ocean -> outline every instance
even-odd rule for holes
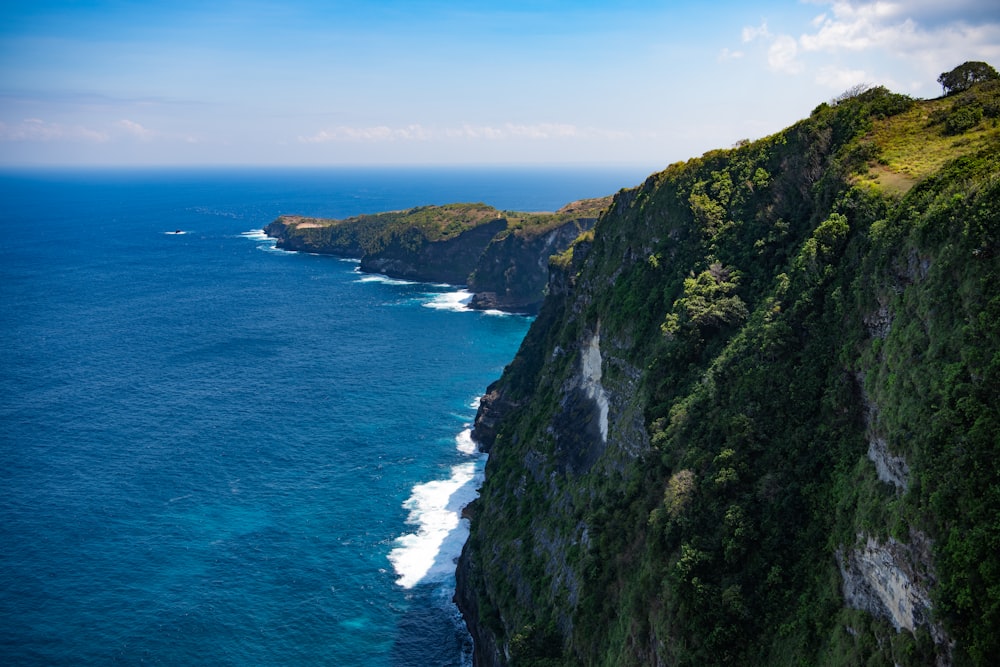
[[[459,510],[475,496],[485,462],[468,435],[479,397],[510,361],[530,323],[528,317],[468,311],[459,287],[399,281],[358,273],[358,261],[279,251],[260,229],[281,213],[339,217],[431,204],[479,200],[506,210],[553,210],[575,199],[604,195],[641,182],[645,172],[632,169],[368,169],[39,170],[0,172],[0,329],[4,344],[0,381],[0,663],[7,665],[353,665],[398,667],[470,664],[470,641],[453,602],[455,561],[468,531]]]

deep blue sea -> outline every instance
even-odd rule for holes
[[[395,281],[359,273],[356,261],[278,251],[259,231],[280,213],[333,217],[460,201],[482,201],[502,209],[553,210],[577,198],[605,195],[642,181],[642,170],[473,169],[171,170],[0,172],[0,525],[0,665],[351,665],[404,667],[469,664],[470,642],[452,601],[455,561],[468,530],[458,511],[475,495],[484,462],[468,436],[478,398],[512,358],[530,322],[526,317],[465,311],[458,287]]]

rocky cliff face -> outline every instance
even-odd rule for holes
[[[475,295],[469,307],[483,310],[494,309],[526,313],[536,313],[543,299],[548,277],[549,257],[564,252],[580,234],[591,229],[596,222],[596,217],[580,217],[571,219],[541,233],[512,232],[495,237],[485,248],[469,278],[468,287]]]
[[[264,232],[269,236],[276,239],[278,247],[286,250],[335,255],[345,257],[359,258],[366,252],[357,236],[344,233],[340,230],[313,219],[296,216],[281,216],[264,227]]]
[[[588,241],[578,243],[551,271],[547,297],[518,354],[481,403],[474,434],[491,455],[459,570],[457,600],[474,635],[478,665],[874,664],[989,663],[1000,648],[995,634],[1000,571],[995,549],[1000,498],[1000,471],[981,462],[995,459],[1000,422],[994,383],[1000,380],[1000,300],[990,282],[1000,277],[1000,152],[992,148],[951,162],[902,195],[858,182],[879,150],[868,134],[874,122],[923,128],[911,101],[879,89],[820,109],[809,119],[773,137],[674,166],[618,196]]]
[[[362,257],[360,267],[362,271],[382,274],[392,277],[425,282],[440,282],[459,285],[465,285],[469,275],[476,267],[483,250],[494,236],[506,229],[507,219],[498,218],[450,238],[443,240],[430,240],[415,230],[393,237],[386,246]]]
[[[860,544],[849,550],[837,549],[836,556],[842,579],[842,590],[845,604],[854,609],[865,611],[875,617],[888,621],[897,632],[907,631],[912,634],[921,631],[929,632],[933,642],[939,649],[934,663],[941,665],[952,664],[951,641],[941,624],[934,620],[931,592],[936,583],[933,572],[928,569],[932,562],[932,546],[923,533],[914,532],[904,544],[890,537],[884,544],[874,537],[858,536]]]

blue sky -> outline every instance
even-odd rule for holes
[[[231,165],[542,164],[663,166],[747,138],[767,136],[808,115],[815,106],[860,83],[877,84],[921,98],[940,95],[937,75],[967,60],[985,60],[1000,69],[1000,8],[994,0],[827,1],[716,2],[555,0],[544,2],[409,1],[363,2],[272,0],[217,2],[100,0],[65,2],[7,0],[0,9],[0,165]]]

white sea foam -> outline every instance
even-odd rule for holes
[[[181,230],[175,230],[173,231],[167,231],[163,232],[163,234],[168,235],[184,235],[188,233],[187,231]]]
[[[423,304],[426,307],[441,310],[460,312],[468,310],[468,305],[474,294],[466,290],[455,291],[432,295],[431,300]]]
[[[417,527],[416,531],[399,537],[388,557],[397,575],[397,584],[408,590],[420,583],[443,581],[454,575],[456,561],[469,534],[469,522],[461,516],[462,510],[477,497],[483,478],[486,454],[478,454],[469,429],[465,429],[456,439],[456,446],[461,452],[470,456],[472,460],[452,466],[450,478],[416,485],[403,507],[410,511],[406,522]]]
[[[431,299],[423,304],[425,307],[456,312],[474,312],[489,316],[508,317],[514,316],[514,314],[504,311],[494,309],[476,310],[469,308],[469,304],[474,297],[474,293],[466,290],[459,290],[433,295]]]
[[[265,233],[263,229],[253,229],[246,232],[242,232],[239,236],[258,243],[258,249],[270,252],[283,253],[293,253],[296,251],[290,251],[277,247],[277,239],[269,236]]]
[[[466,428],[456,437],[457,449],[462,453],[468,455],[475,455],[478,451],[477,446],[472,437],[472,428]]]
[[[241,233],[240,235],[248,239],[256,241],[269,241],[274,240],[266,234],[263,229],[254,229]]]
[[[355,282],[363,283],[376,282],[389,285],[410,285],[415,283],[401,279],[393,278],[381,274],[371,273],[362,273],[358,268],[359,277]]]

